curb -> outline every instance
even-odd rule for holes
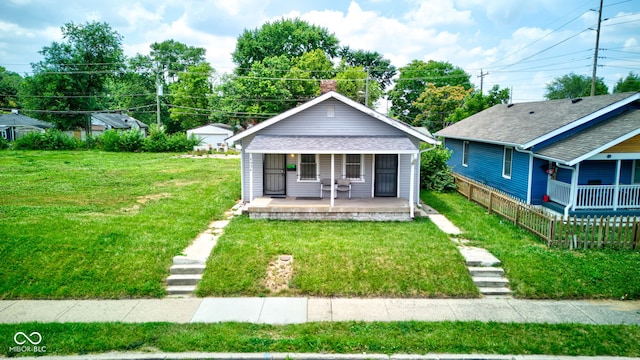
[[[391,355],[379,354],[335,354],[313,353],[209,353],[195,352],[173,353],[125,353],[114,352],[103,354],[85,355],[57,356],[21,357],[22,360],[148,360],[288,360],[372,360],[500,360],[553,360],[600,359],[623,360],[640,359],[640,358],[603,356],[573,356],[551,355],[508,355],[486,354],[395,354]]]

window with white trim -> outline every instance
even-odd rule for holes
[[[462,165],[466,167],[468,166],[469,147],[469,141],[463,141],[462,161]]]
[[[302,154],[297,158],[299,159],[298,170],[298,181],[318,181],[318,154]]]
[[[503,169],[502,176],[505,178],[510,179],[511,177],[512,172],[513,154],[513,147],[504,147],[503,164]]]
[[[355,181],[364,181],[364,163],[362,154],[345,154],[343,157],[343,164],[342,173],[344,178],[349,179]]]

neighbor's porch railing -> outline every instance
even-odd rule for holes
[[[578,218],[574,217],[566,219],[555,217],[496,190],[454,173],[457,188],[459,193],[487,208],[489,213],[496,213],[507,219],[511,220],[516,225],[524,228],[539,236],[549,246],[572,249],[593,249],[607,248],[640,250],[640,219],[636,217],[625,216]],[[569,196],[562,182],[557,189],[559,197]],[[638,186],[632,186],[630,194],[635,190],[635,196],[639,194]],[[621,185],[620,193],[624,192]]]
[[[616,193],[616,185],[578,185],[576,191],[575,209],[621,209],[640,208],[640,185],[619,185]],[[548,193],[550,200],[566,206],[570,203],[571,197],[571,184],[565,183],[557,180],[549,179]]]

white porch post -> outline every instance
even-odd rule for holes
[[[575,210],[577,202],[577,198],[578,192],[577,190],[578,184],[580,165],[580,163],[577,163],[575,169],[575,170],[572,175],[571,190],[571,194],[572,210]]]
[[[331,156],[331,190],[330,203],[330,207],[334,207],[335,198],[334,200],[335,194],[335,154],[332,153]]]
[[[375,196],[375,154],[372,154],[372,165],[371,170],[372,172],[371,177],[371,198],[374,198]]]
[[[616,163],[616,171],[615,186],[613,200],[613,211],[617,210],[619,198],[620,175],[621,167],[621,161],[619,158]]]
[[[416,159],[416,154],[411,154],[410,179],[409,200],[410,213],[410,217],[413,218],[414,216],[414,187],[415,183]]]
[[[254,196],[254,186],[253,165],[253,153],[249,153],[249,194],[250,192],[249,198],[249,200],[250,204],[253,200]]]

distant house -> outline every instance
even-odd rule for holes
[[[640,93],[624,93],[600,96],[526,103],[497,105],[439,131],[435,135],[443,137],[445,146],[454,151],[449,163],[453,171],[474,180],[505,192],[529,204],[546,206],[565,215],[577,215],[640,214]]]
[[[0,114],[0,136],[9,141],[13,141],[21,137],[25,134],[31,132],[38,132],[43,133],[47,129],[55,127],[52,124],[23,115],[16,110],[15,110],[10,114]]]
[[[412,127],[377,112],[334,91],[330,91],[312,100],[269,119],[229,138],[226,142],[241,144],[242,199],[249,204],[249,213],[263,211],[266,218],[279,218],[384,220],[396,219],[389,215],[393,210],[384,207],[396,206],[399,214],[397,219],[406,220],[414,217],[414,209],[419,201],[419,187],[421,143],[435,144],[437,140]],[[377,211],[379,215],[369,215]],[[307,205],[301,200],[310,201]]]
[[[139,130],[144,136],[148,136],[148,125],[126,114],[112,113],[92,113],[91,115],[92,133],[97,136],[107,130],[127,131],[128,130]]]
[[[185,131],[188,137],[192,135],[202,140],[201,144],[194,147],[194,150],[209,150],[213,149],[215,150],[226,149],[225,139],[233,135],[234,132],[231,126],[227,124],[217,123],[211,124]]]

